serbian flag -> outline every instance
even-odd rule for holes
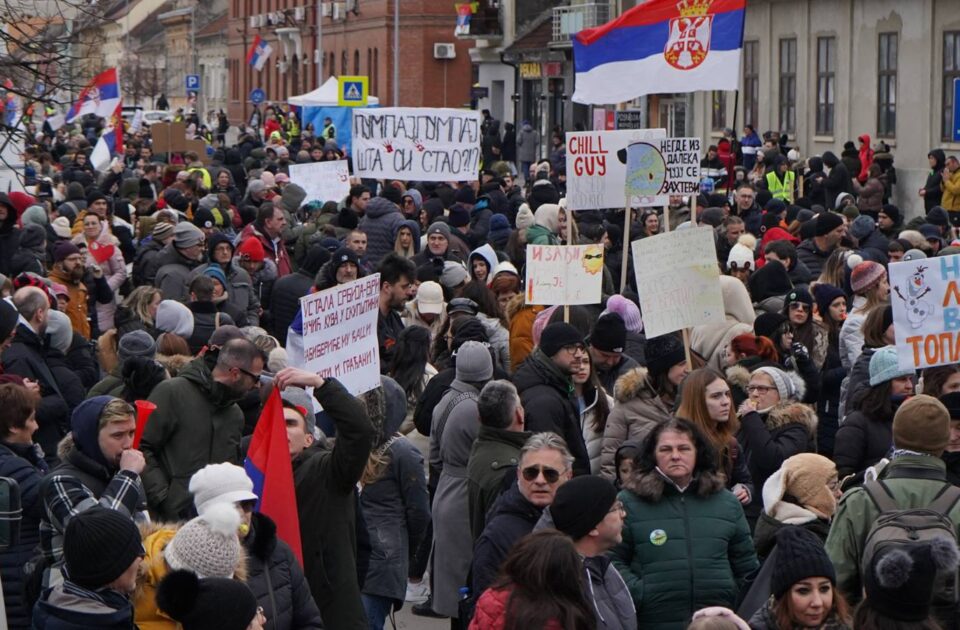
[[[623,13],[617,19],[598,27],[580,31],[573,39],[575,78],[573,101],[584,104],[610,104],[623,102],[652,93],[676,93],[706,90],[737,90],[738,86],[746,0],[649,0]]]
[[[273,51],[272,46],[258,35],[256,35],[254,41],[247,54],[247,64],[253,66],[257,71],[261,71],[271,55]]]
[[[99,138],[90,157],[91,164],[98,170],[105,170],[113,157],[123,154],[123,122],[121,114],[121,106],[119,103],[107,122],[107,126]]]
[[[276,523],[278,536],[290,546],[298,560],[303,564],[299,523],[291,460],[279,388],[274,388],[268,398],[255,428],[244,464],[244,468],[254,484],[254,491],[259,497],[256,510],[268,516]]]
[[[112,115],[120,106],[121,96],[117,68],[111,68],[99,74],[81,91],[78,99],[71,107],[66,117],[66,122],[71,123],[74,119],[87,114],[94,114],[100,117],[106,118]]]

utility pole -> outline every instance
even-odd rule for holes
[[[325,57],[323,49],[322,39],[323,29],[322,23],[323,19],[322,10],[323,0],[317,0],[316,4],[317,26],[317,49],[319,60],[317,64],[317,83],[318,89],[323,83],[323,77]]]
[[[393,101],[392,105],[397,108],[400,104],[399,99],[400,69],[400,0],[394,0],[394,22],[393,26],[394,52],[393,77]]]

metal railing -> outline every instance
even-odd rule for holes
[[[608,2],[581,4],[553,8],[552,35],[552,45],[569,43],[572,37],[581,30],[601,25],[609,21],[610,9]]]

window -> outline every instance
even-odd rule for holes
[[[952,119],[954,88],[954,79],[960,79],[960,31],[944,32],[942,97],[943,107],[942,138],[948,141],[952,140],[953,123]]]
[[[367,52],[367,57],[366,62],[367,72],[368,78],[372,73],[372,65],[373,67],[372,58],[372,49],[368,47]]]
[[[712,128],[713,131],[723,131],[726,126],[726,93],[722,91],[712,91],[712,106],[711,110]]]
[[[744,42],[743,51],[743,87],[745,124],[756,126],[758,122],[759,78],[759,41]]]
[[[816,131],[817,135],[832,135],[834,131],[834,119],[836,56],[836,37],[818,37],[817,42],[817,84]]]
[[[779,132],[784,133],[795,133],[796,129],[796,74],[797,52],[797,39],[781,39],[779,43],[779,67],[780,71],[779,90]]]
[[[359,50],[355,50],[354,55],[354,65],[353,72],[355,76],[360,75],[360,54]]]
[[[378,48],[374,48],[373,55],[372,80],[372,90],[371,94],[375,95],[379,95],[379,88],[378,83],[379,71]]]
[[[348,55],[345,49],[341,54],[341,70],[340,75],[346,75],[348,70]]]
[[[891,138],[896,136],[897,67],[898,47],[898,33],[881,33],[879,37],[878,50],[878,85],[877,136]]]
[[[332,51],[329,55],[329,69],[328,76],[337,76],[335,61],[335,56]]]

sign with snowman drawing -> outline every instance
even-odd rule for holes
[[[892,305],[898,358],[900,367],[918,369],[960,362],[960,254],[942,257],[894,263],[889,266]]]

